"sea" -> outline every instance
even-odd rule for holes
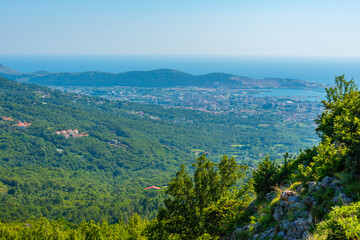
[[[0,55],[0,63],[18,71],[27,73],[42,70],[53,72],[73,72],[98,71],[116,73],[131,71],[145,71],[157,69],[173,69],[197,75],[220,72],[260,79],[272,77],[295,79],[324,83],[330,85],[334,84],[334,80],[335,76],[345,74],[346,79],[354,79],[358,85],[360,82],[360,58],[290,57],[263,57],[245,56],[239,57],[209,56],[205,57],[201,56],[119,56],[112,55],[110,56],[96,55]],[[289,94],[287,91],[280,91],[275,90],[276,94],[284,95]],[[268,95],[272,91],[262,93]]]

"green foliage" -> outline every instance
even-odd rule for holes
[[[258,164],[257,168],[253,172],[254,186],[257,196],[260,201],[264,200],[266,194],[274,190],[274,188],[290,181],[295,170],[296,164],[296,159],[293,159],[291,155],[286,152],[283,156],[283,160],[281,165],[278,165],[267,156]]]
[[[358,173],[360,164],[359,160],[360,146],[360,127],[359,123],[360,113],[360,94],[353,80],[349,81],[345,80],[344,75],[335,78],[336,86],[331,88],[326,89],[327,93],[327,101],[322,101],[325,109],[321,115],[315,120],[318,125],[316,130],[321,139],[319,146],[304,150],[292,164],[293,173],[292,178],[297,181],[301,181],[305,182],[312,181],[318,181],[327,176],[334,176],[339,173],[344,171]]]
[[[314,157],[317,155],[318,151],[317,147],[314,146],[314,147],[310,149],[310,148],[303,150],[302,149],[300,153],[297,157],[292,163],[292,174],[291,178],[296,181],[300,181],[305,183],[309,181],[314,180],[313,177],[312,173],[313,171],[312,167],[314,166]]]
[[[339,174],[339,176],[342,186],[344,186],[344,190],[343,191],[346,195],[350,197],[354,200],[360,200],[360,187],[359,180],[358,176],[355,175],[350,173],[341,173],[343,174]]]
[[[349,150],[348,154],[350,157],[346,164],[348,168],[358,169],[360,162],[359,163],[360,143],[360,94],[353,80],[349,81],[345,80],[344,75],[336,77],[336,86],[332,88],[327,89],[327,101],[323,101],[325,110],[322,114],[316,121],[318,125],[317,131],[322,140],[332,144],[343,146]],[[339,162],[339,159],[334,160]]]
[[[92,220],[99,222],[103,218],[111,224],[115,223],[122,219],[126,222],[133,212],[150,219],[156,216],[158,207],[163,206],[163,191],[144,191],[144,188],[152,185],[163,186],[169,182],[175,171],[182,164],[191,166],[194,156],[192,149],[203,149],[215,158],[224,154],[236,155],[239,163],[246,163],[252,166],[256,165],[260,153],[267,152],[273,155],[277,155],[286,149],[291,152],[310,143],[305,139],[314,139],[314,133],[309,129],[279,125],[279,116],[264,116],[260,119],[255,116],[244,118],[234,115],[214,115],[178,109],[165,109],[159,106],[114,102],[88,96],[62,92],[35,85],[26,85],[10,81],[0,77],[0,116],[12,117],[16,122],[0,120],[0,220],[5,221],[23,221],[43,216],[49,219],[63,218],[74,223]],[[66,139],[53,133],[64,129],[76,129],[89,133],[89,137]],[[218,185],[226,190],[234,177],[230,175],[222,177],[223,181]],[[154,120],[131,114],[133,112],[144,112],[149,115],[158,116],[160,120]],[[24,130],[14,125],[18,120],[30,122],[33,124]],[[263,123],[273,127],[260,129],[256,126]],[[189,122],[177,123],[185,115]],[[229,162],[223,169],[231,168],[235,165]],[[119,144],[109,144],[113,140],[117,140]],[[234,143],[241,147],[233,148]],[[284,146],[275,149],[275,145]]]
[[[315,151],[311,152],[307,159],[303,159],[304,156],[299,157],[297,161],[298,164],[296,174],[293,176],[295,180],[306,182],[315,180],[318,181],[327,176],[333,176],[337,173],[343,171],[345,168],[345,164],[348,154],[348,149],[344,145],[340,145],[332,144],[329,138],[324,139],[316,149],[316,155],[314,155]]]
[[[342,171],[345,167],[345,161],[347,157],[348,152],[346,147],[342,145],[331,144],[330,139],[326,139],[319,144],[318,151],[318,155],[314,157],[314,162],[315,164],[313,168],[315,169],[317,178],[321,179],[326,176],[334,176],[335,173]]]
[[[144,240],[143,231],[148,221],[141,220],[138,215],[135,215],[129,219],[129,223],[125,225],[125,224],[121,222],[116,224],[109,225],[105,222],[97,224],[92,221],[88,222],[84,222],[77,226],[70,224],[67,222],[62,220],[54,221],[49,221],[45,218],[41,218],[35,221],[29,221],[25,223],[0,223],[0,239],[28,240],[54,239],[61,240],[78,240],[95,239],[99,240],[106,239],[140,240]]]
[[[211,235],[211,239],[225,234],[232,229],[232,224],[237,218],[239,213],[243,212],[251,200],[246,194],[239,196],[240,192],[233,188],[234,184],[245,174],[246,167],[237,165],[234,158],[223,157],[219,164],[215,164],[203,155],[196,159],[196,164],[192,165],[196,168],[193,178],[185,171],[185,165],[181,169],[171,181],[166,192],[170,197],[165,200],[165,207],[159,211],[157,218],[149,228],[148,233],[150,239],[164,239],[170,236],[181,239],[208,239]],[[164,229],[160,234],[157,229]]]
[[[248,240],[251,236],[249,232],[250,231],[242,231],[238,233],[235,237],[236,240]]]
[[[319,224],[317,226],[315,237],[317,239],[360,239],[360,202],[356,202],[348,206],[337,207],[339,206],[334,207],[328,215],[327,219]]]
[[[280,166],[278,177],[278,183],[280,184],[284,183],[288,180],[289,180],[293,171],[293,169],[292,165],[294,160],[291,155],[287,152],[283,155],[283,164],[281,165]]]
[[[311,210],[314,217],[316,217],[318,219],[322,219],[331,208],[334,204],[332,201],[332,200],[335,195],[335,194],[334,190],[330,187],[326,188],[320,188],[319,191],[314,194],[315,199],[318,204],[312,206]]]
[[[253,171],[254,186],[255,192],[256,192],[259,199],[264,199],[267,193],[268,193],[273,190],[273,188],[278,182],[278,168],[273,161],[270,160],[268,156],[266,156],[260,164],[259,162],[257,169]]]

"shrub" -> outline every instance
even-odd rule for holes
[[[317,227],[316,235],[315,235],[317,239],[360,239],[360,202],[356,202],[348,206],[336,207],[335,206],[329,214],[327,220],[320,223]]]
[[[261,200],[265,198],[266,194],[270,192],[274,186],[278,183],[278,168],[273,161],[270,160],[268,156],[266,156],[259,165],[257,169],[253,171],[254,186],[255,192],[256,192],[259,199]]]

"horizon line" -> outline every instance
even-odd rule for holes
[[[310,59],[308,58],[319,59],[360,59],[360,56],[338,56],[328,55],[330,56],[322,55],[228,55],[196,54],[187,55],[183,54],[95,54],[80,54],[74,54],[68,53],[60,54],[62,53],[36,54],[38,53],[32,54],[28,53],[22,54],[15,53],[11,54],[1,54],[0,52],[0,57],[47,57],[49,56],[68,57],[72,56],[77,57],[124,57],[134,58],[141,57],[148,58],[146,57],[153,58],[212,58],[287,58]]]

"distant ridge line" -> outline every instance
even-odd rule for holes
[[[213,88],[221,87],[230,88],[323,88],[327,86],[325,84],[286,78],[276,78],[254,79],[249,77],[217,72],[200,75],[194,75],[173,69],[159,69],[147,71],[131,71],[119,73],[112,73],[96,71],[76,72],[58,72],[54,73],[46,71],[38,71],[31,73],[22,73],[4,65],[0,64],[0,75],[12,80],[20,82],[37,84],[47,86],[78,86],[101,87],[123,86],[138,87],[180,87],[189,86]]]

